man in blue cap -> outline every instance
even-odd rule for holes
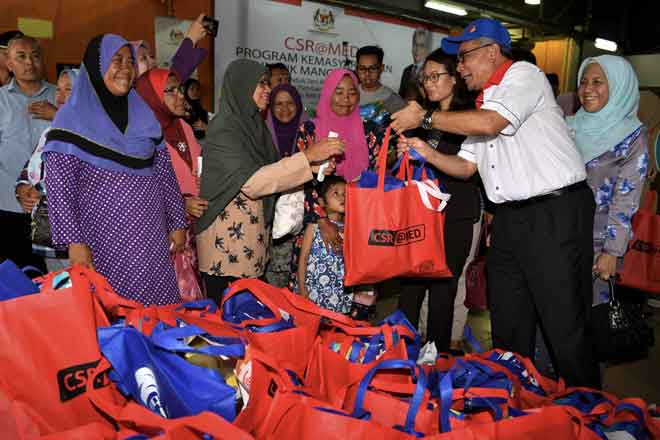
[[[595,205],[593,195],[585,181],[586,173],[580,154],[574,144],[544,72],[528,62],[512,62],[510,35],[500,23],[491,19],[478,19],[469,24],[460,35],[443,39],[442,47],[446,52],[457,55],[458,71],[470,90],[480,92],[476,102],[476,110],[450,112],[438,111],[426,112],[414,102],[392,116],[392,127],[400,134],[399,151],[403,152],[412,147],[442,172],[460,178],[468,178],[479,170],[488,198],[497,206],[487,264],[493,339],[494,346],[533,358],[537,320],[544,332],[560,375],[572,386],[600,387],[600,377],[587,332],[587,319],[591,306],[593,250],[592,235]],[[457,155],[443,155],[418,138],[406,138],[402,132],[420,126],[468,136]]]

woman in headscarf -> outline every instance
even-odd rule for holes
[[[266,123],[270,131],[274,145],[277,147],[281,157],[286,157],[298,151],[295,141],[298,129],[302,121],[308,120],[300,95],[295,87],[285,82],[272,89],[269,109],[266,118]],[[278,239],[274,239],[270,251],[270,259],[265,276],[267,281],[272,285],[283,288],[287,286],[289,281],[291,256],[295,236],[289,234]]]
[[[167,304],[179,302],[180,298],[170,254],[184,248],[186,221],[184,204],[165,145],[162,141],[162,130],[151,109],[132,87],[136,72],[134,51],[126,40],[112,33],[94,37],[87,46],[79,76],[69,100],[58,112],[47,137],[44,156],[53,242],[57,247],[68,248],[70,263],[93,267],[107,278],[117,293],[145,304]]]
[[[209,208],[196,224],[199,266],[206,284],[208,296],[218,301],[229,282],[240,277],[257,278],[262,276],[268,259],[268,251],[276,194],[296,187],[312,179],[314,170],[318,171],[318,165],[333,156],[343,154],[343,141],[337,139],[321,142],[306,150],[281,159],[261,114],[268,106],[271,91],[265,66],[254,61],[241,59],[231,63],[224,75],[218,116],[210,122],[204,147],[201,189],[201,197],[209,201]]]
[[[17,198],[26,212],[32,215],[31,229],[33,253],[42,256],[46,263],[47,270],[51,272],[66,268],[69,264],[66,251],[53,249],[48,222],[46,192],[42,156],[47,134],[50,128],[43,132],[35,149],[18,178],[16,185]],[[62,107],[71,95],[72,89],[79,74],[79,69],[63,69],[58,76],[55,95],[55,104],[57,108]]]
[[[366,129],[360,117],[358,80],[354,73],[348,69],[339,68],[330,72],[324,82],[318,104],[315,118],[302,124],[297,135],[297,148],[303,150],[323,141],[333,132],[345,143],[345,153],[342,157],[334,158],[336,165],[336,173],[348,182],[357,179],[363,171],[369,167],[371,154],[377,157],[377,148],[370,154],[370,147],[377,136],[372,130]],[[324,242],[336,249],[341,249],[340,231],[337,226],[326,218],[318,202],[318,190],[320,185],[317,181],[309,183],[305,190],[305,211],[304,227],[310,223],[317,223]],[[299,234],[294,245],[289,286],[290,290],[297,290],[297,281],[298,259],[302,243],[302,234]]]
[[[208,113],[204,108],[201,102],[201,83],[196,79],[190,78],[184,82],[183,91],[186,102],[186,114],[185,118],[186,122],[192,126],[196,139],[203,139],[205,136],[208,123]]]
[[[201,148],[194,135],[191,127],[182,119],[185,115],[185,102],[179,80],[176,73],[167,69],[153,68],[136,81],[136,90],[152,109],[162,128],[164,138],[180,189],[185,199],[186,209],[191,226],[194,221],[202,215],[208,206],[208,202],[199,197],[198,160],[201,155]],[[186,235],[186,246],[193,251],[186,254],[194,257],[193,261],[189,261],[197,272],[196,254],[194,242],[194,234],[189,226]],[[185,288],[186,280],[179,279],[179,284]]]
[[[574,116],[566,118],[586,166],[588,183],[594,193],[596,204],[593,239],[595,260],[593,271],[606,281],[619,270],[631,236],[631,218],[638,208],[649,164],[647,131],[637,116],[640,96],[637,77],[630,63],[620,56],[604,55],[584,60],[578,74],[578,94],[582,107]],[[594,289],[594,303],[602,303],[609,298],[606,283],[597,282]]]

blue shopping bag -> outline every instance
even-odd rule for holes
[[[387,324],[393,327],[399,325],[404,327],[412,333],[413,337],[403,334],[401,336],[405,343],[408,355],[408,359],[418,359],[422,343],[421,336],[416,329],[410,322],[402,311],[397,309],[397,310],[383,319],[384,320],[377,325],[380,326]]]
[[[151,337],[145,336],[133,327],[113,326],[98,329],[98,338],[101,351],[113,367],[109,376],[123,394],[128,396],[165,418],[175,418],[195,415],[207,410],[219,415],[229,421],[233,421],[236,415],[235,399],[236,393],[235,389],[227,385],[218,371],[193,365],[182,358],[176,353],[183,352],[191,352],[216,356],[238,357],[244,355],[244,346],[240,340],[233,338],[215,338],[218,345],[210,345],[199,349],[188,347],[182,339],[189,337],[202,335],[207,339],[214,339],[203,330],[193,325],[178,328],[159,323],[154,329]]]
[[[32,270],[39,272],[38,270],[29,266],[21,270],[12,260],[6,260],[0,264],[0,301],[4,301],[10,299],[22,296],[34,294],[39,292],[39,287],[26,274],[27,271]]]

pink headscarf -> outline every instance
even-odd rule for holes
[[[367,145],[362,121],[359,112],[358,104],[349,116],[338,116],[332,111],[331,104],[332,96],[336,88],[344,76],[349,76],[357,89],[358,81],[354,73],[346,69],[340,68],[330,72],[324,82],[317,108],[317,116],[314,120],[316,138],[322,138],[327,137],[330,131],[336,132],[345,143],[345,150],[344,157],[337,164],[336,174],[342,177],[349,182],[360,176],[361,172],[367,168],[369,163]]]

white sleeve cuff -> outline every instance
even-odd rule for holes
[[[474,152],[462,148],[458,153],[457,155],[462,158],[472,163],[477,163],[476,156]]]
[[[505,135],[513,135],[518,129],[522,123],[519,117],[511,110],[505,106],[502,102],[493,100],[489,100],[484,103],[481,108],[483,110],[489,110],[497,112],[500,116],[504,117],[508,122],[509,120],[509,125],[503,129],[501,133]]]

